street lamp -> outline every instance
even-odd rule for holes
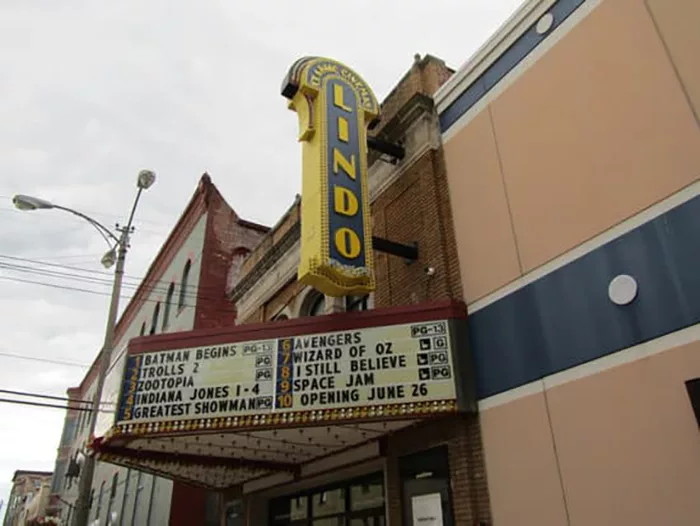
[[[16,208],[28,211],[44,209],[56,209],[65,211],[82,218],[91,224],[107,242],[110,248],[100,260],[107,269],[116,263],[112,290],[103,346],[98,357],[99,367],[95,394],[92,401],[89,426],[88,441],[93,440],[106,376],[108,370],[114,343],[114,336],[126,256],[129,245],[129,238],[133,230],[132,222],[142,192],[150,187],[155,181],[155,172],[148,170],[140,170],[137,179],[138,190],[126,226],[117,226],[118,237],[109,229],[94,219],[78,211],[34,197],[23,195],[15,195],[12,200]],[[90,497],[95,467],[94,455],[86,455],[80,477],[78,497],[74,509],[73,526],[87,526],[89,513]]]

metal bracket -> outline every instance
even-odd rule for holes
[[[396,164],[405,157],[405,148],[399,144],[391,143],[371,136],[367,138],[367,146],[371,149],[380,152],[389,156],[392,158],[392,163]]]
[[[393,255],[404,259],[408,262],[411,263],[417,260],[419,255],[418,246],[417,241],[410,245],[403,244],[375,236],[372,236],[372,246],[375,250]]]

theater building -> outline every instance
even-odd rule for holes
[[[495,525],[687,525],[700,523],[700,393],[700,244],[700,71],[698,67],[700,3],[693,0],[552,0],[527,2],[436,94],[455,228],[464,297],[469,311],[469,341],[475,362],[477,393],[492,516]]]
[[[432,95],[452,73],[441,60],[420,56],[382,105],[381,122],[373,128],[367,161],[376,289],[364,295],[326,295],[298,280],[304,232],[302,202],[298,199],[245,259],[229,297],[237,312],[236,326],[135,338],[129,344],[116,425],[94,445],[99,460],[134,467],[221,493],[220,510],[228,525],[289,525],[294,524],[379,526],[387,524],[489,524],[490,516],[469,347],[445,170]],[[187,503],[172,501],[173,514],[187,514]],[[304,111],[297,106],[303,135]],[[345,99],[335,99],[338,108],[349,101]]]
[[[429,55],[417,60],[380,107],[359,75],[331,60],[306,58],[293,65],[283,83],[283,94],[299,120],[304,192],[239,265],[226,298],[237,314],[235,325],[134,338],[126,345],[115,420],[91,446],[101,461],[162,476],[218,495],[210,501],[227,525],[455,525],[696,524],[700,515],[700,393],[700,244],[700,78],[695,64],[700,48],[696,25],[700,12],[693,0],[532,0],[524,4],[456,73]],[[188,501],[173,498],[171,516],[188,517]],[[366,293],[342,294],[349,282]],[[322,212],[332,197],[336,216]],[[338,176],[318,180],[319,168]]]

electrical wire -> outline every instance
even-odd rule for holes
[[[113,274],[89,269],[17,257],[0,254],[0,268],[22,272],[31,272],[45,276],[56,277],[63,279],[73,279],[95,284],[113,286]],[[143,284],[143,278],[125,276],[125,280],[138,281],[134,284],[124,280],[121,287],[135,290],[141,289],[145,293],[149,294],[154,292],[168,294],[172,283],[162,283],[156,282],[149,285]],[[186,285],[183,292],[181,283],[178,296],[191,299],[206,299],[219,300],[220,296],[206,296],[200,286]],[[57,271],[1,261],[3,259],[31,263],[42,266],[46,266],[86,273],[104,274],[105,278],[101,278]]]
[[[0,276],[0,279],[13,282],[28,284],[38,285],[63,290],[67,290],[102,296],[107,297],[111,297],[111,293],[98,291],[58,284],[24,279],[6,276]],[[147,303],[161,303],[161,301],[157,300],[144,299],[143,301]],[[120,295],[120,299],[131,300],[135,297],[129,296]],[[182,307],[194,307],[194,305],[183,303]]]
[[[6,399],[0,398],[0,403],[6,403],[24,405],[40,407],[53,408],[65,410],[70,410],[87,412],[91,412],[91,408],[76,407],[59,405],[55,404],[50,404],[38,402],[34,402],[18,400]]]
[[[49,277],[97,285],[112,286],[112,281],[104,279],[87,276],[20,265],[0,261],[0,269],[33,274],[44,277]],[[14,276],[0,276],[1,279],[23,283],[33,284],[105,296],[111,296],[111,292],[69,286],[61,284],[30,280]],[[178,290],[178,297],[196,302],[202,300],[220,301],[224,292],[208,293],[194,285],[188,285],[182,295]],[[157,283],[144,286],[127,283],[123,283],[122,287],[136,292],[140,289],[145,296],[154,292],[168,294],[170,290],[170,284],[167,285],[167,290]],[[144,299],[144,302],[161,303],[159,299]],[[131,300],[134,296],[121,295],[120,298]],[[58,267],[77,268],[55,264],[52,265]],[[182,307],[195,307],[185,302]],[[187,287],[195,291],[196,292],[187,292]],[[0,259],[8,256],[0,255]],[[229,312],[220,309],[223,312]]]
[[[110,278],[109,280],[105,279],[104,281],[110,284],[112,283],[113,273],[98,270],[82,268],[69,265],[48,262],[35,259],[25,258],[0,254],[0,259],[6,259],[26,263],[31,263],[36,265],[76,271],[88,274],[97,274]],[[123,277],[125,281],[136,281],[137,286],[141,284],[145,278],[125,274]],[[169,284],[161,285],[163,291],[165,291]],[[158,286],[157,282],[153,286],[152,290],[155,290]],[[196,287],[192,285],[188,285],[187,288],[196,289]],[[10,263],[2,263],[5,265],[13,265]],[[186,292],[184,294],[190,294],[192,293]],[[45,269],[36,269],[40,271]],[[31,267],[22,267],[25,268],[33,268]]]
[[[53,359],[27,356],[16,354],[0,351],[0,357],[6,357],[25,360],[64,366],[84,368],[88,368],[91,366],[89,364],[85,364],[74,362]]]
[[[80,399],[76,399],[51,395],[47,395],[43,394],[12,390],[0,389],[0,393],[26,397],[43,399],[61,401],[73,403],[84,404],[92,404],[92,401],[88,400]],[[111,402],[99,402],[103,405],[115,405]]]

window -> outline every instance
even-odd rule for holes
[[[118,473],[114,473],[112,480],[112,483],[110,491],[110,494],[107,511],[107,524],[113,524],[113,519],[111,516],[118,485]]]
[[[301,493],[271,500],[269,510],[270,524],[274,526],[341,526],[385,526],[385,503],[383,473],[376,473],[369,476],[324,487],[308,490]]]
[[[191,260],[188,260],[185,265],[183,271],[180,289],[178,304],[178,308],[181,309],[185,306],[185,300],[187,292],[189,276],[191,267]]]
[[[324,314],[325,310],[325,296],[321,294],[316,294],[311,300],[309,304],[308,311],[308,316],[320,316]]]
[[[140,336],[144,336],[145,334],[146,328],[146,324],[144,321],[143,323],[140,330]]]
[[[700,378],[694,378],[696,379],[690,380],[685,383],[689,398],[699,427],[700,427]]]
[[[151,335],[155,334],[157,329],[160,309],[160,302],[158,302],[155,307],[154,309],[151,327],[149,335],[150,334]]]
[[[272,321],[282,321],[290,319],[288,317],[285,313],[282,313],[275,316]]]
[[[162,329],[164,330],[168,327],[170,315],[172,301],[173,299],[175,283],[170,283],[166,296],[163,319],[163,324]]]
[[[364,311],[368,310],[369,295],[362,296],[345,296],[345,310],[348,312]]]
[[[100,484],[100,488],[97,502],[95,510],[95,514],[94,518],[99,519],[101,513],[102,501],[103,496],[106,482],[104,481]]]

